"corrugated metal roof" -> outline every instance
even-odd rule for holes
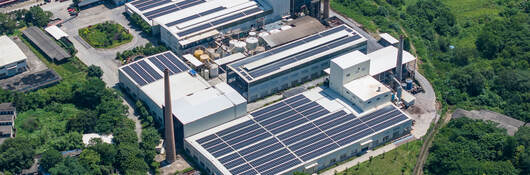
[[[14,63],[19,61],[24,60],[27,58],[25,54],[22,51],[16,44],[16,43],[12,41],[9,37],[5,36],[0,36],[0,67],[3,66]]]
[[[275,47],[284,44],[319,32],[325,30],[325,26],[321,24],[318,20],[312,17],[306,16],[294,20],[287,23],[288,26],[293,26],[293,28],[277,33],[263,37],[264,41],[271,47]]]

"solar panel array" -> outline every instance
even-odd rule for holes
[[[167,4],[172,2],[172,0],[138,0],[130,3],[138,9],[138,10],[142,11],[153,8]]]
[[[245,18],[264,12],[263,11],[260,7],[254,7],[244,11],[229,15],[216,20],[205,23],[179,32],[176,34],[180,37],[183,37],[190,34],[194,33],[213,27],[221,25],[236,19]],[[179,22],[175,22],[169,23],[173,26],[183,22]],[[194,19],[190,17],[189,19],[184,19],[183,23],[184,22],[189,20]],[[209,13],[215,13],[215,8],[214,11],[208,12]],[[217,9],[218,11],[223,10],[221,9]]]
[[[180,2],[163,7],[144,13],[143,15],[150,20],[155,18],[169,14],[181,10],[198,5],[203,3],[207,1],[203,0],[186,0],[181,2]]]
[[[390,105],[372,113],[359,118],[342,110],[332,113],[314,101],[310,100],[303,95],[298,95],[251,113],[252,119],[196,140],[198,143],[216,158],[233,174],[276,174],[321,155],[332,151],[342,146],[350,144],[395,124],[408,120],[406,116],[394,106]]]
[[[166,69],[169,69],[171,75],[177,73],[189,70],[190,68],[174,55],[172,52],[169,51],[164,53],[152,56],[122,67],[121,69],[139,85],[142,86],[146,85],[163,78],[161,74],[156,71],[151,65],[147,63],[147,61],[151,62],[157,68],[162,72]]]
[[[281,67],[295,62],[317,54],[357,40],[362,37],[349,28],[343,25],[342,25],[335,28],[316,34],[294,42],[278,47],[246,59],[244,60],[252,60],[256,61],[273,55],[281,52],[319,39],[342,31],[346,31],[355,34],[352,36],[344,36],[334,40],[318,45],[310,47],[305,48],[303,51],[295,53],[291,53],[283,58],[251,70],[247,70],[240,67],[245,63],[245,61],[236,63],[232,66],[236,71],[241,73],[248,81],[280,69]]]

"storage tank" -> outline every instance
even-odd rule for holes
[[[210,58],[210,56],[206,54],[202,54],[199,59],[200,61],[204,63],[208,62],[208,61]]]
[[[256,49],[257,45],[258,47],[259,40],[257,38],[253,37],[248,37],[246,40],[247,49],[249,50],[253,50]]]
[[[238,40],[234,39],[233,39],[229,41],[229,47],[232,48],[234,47],[237,42],[240,42]]]
[[[256,37],[257,33],[252,31],[253,32],[249,32],[249,37]]]
[[[232,48],[232,53],[243,52],[244,52],[246,47],[246,43],[241,41],[237,41],[239,42],[235,43],[233,50]]]
[[[214,78],[218,76],[219,72],[219,66],[216,64],[210,64],[209,70],[209,74],[211,78]]]
[[[405,90],[410,91],[408,90],[412,90],[413,84],[413,80],[409,78],[405,80],[406,83]]]
[[[204,54],[204,51],[200,50],[202,49],[199,49],[195,50],[193,55],[198,59],[200,59],[200,56]]]
[[[258,34],[258,37],[260,45],[264,45],[265,41],[264,41],[263,37],[270,35],[268,32],[262,32]]]
[[[202,73],[202,77],[206,80],[209,80],[210,79],[209,74],[209,70],[208,69],[204,69]]]

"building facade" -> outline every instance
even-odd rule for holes
[[[16,108],[10,103],[1,103],[0,106],[0,143],[1,145],[4,141],[6,139],[15,137],[15,130],[14,125],[15,127],[16,112]]]
[[[282,90],[292,87],[319,77],[323,75],[323,70],[329,67],[329,61],[334,58],[351,51],[366,49],[366,39],[345,25],[343,25],[312,35],[308,36],[296,41],[277,47],[266,52],[249,57],[228,65],[227,78],[228,83],[246,97],[248,101],[252,101],[269,96]]]
[[[10,77],[25,71],[27,70],[27,57],[17,45],[9,37],[5,36],[0,36],[0,53],[2,53],[0,56],[0,78]]]

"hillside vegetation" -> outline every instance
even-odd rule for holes
[[[363,25],[371,33],[387,32],[396,37],[402,34],[406,36],[405,48],[420,57],[420,70],[431,82],[435,88],[439,101],[450,106],[468,109],[488,109],[502,113],[526,122],[530,122],[530,72],[529,68],[530,54],[530,19],[529,15],[530,3],[526,0],[332,0],[331,4],[333,9],[352,18]]]

